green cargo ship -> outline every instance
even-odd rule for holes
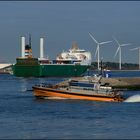
[[[43,53],[43,48],[42,44],[43,39],[41,37],[40,42],[40,49],[41,55],[40,53],[40,58],[33,58],[32,55],[31,42],[29,45],[25,45],[25,39],[26,38],[22,37],[22,57],[20,57],[16,59],[16,63],[13,67],[13,74],[18,77],[78,77],[85,73],[90,66],[91,62],[91,57],[90,52],[88,52],[84,50],[79,49],[76,45],[77,44],[73,44],[72,48],[67,52],[63,52],[59,55],[57,56],[56,60],[51,60],[44,58]]]
[[[39,64],[39,62],[37,58],[26,58],[28,59],[17,58],[17,62],[13,67],[13,71],[15,76],[22,77],[75,77],[80,76],[90,67],[87,65],[70,64]]]

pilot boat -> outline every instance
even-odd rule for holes
[[[115,102],[121,102],[125,100],[121,93],[119,91],[112,89],[113,88],[106,83],[101,83],[99,80],[98,82],[92,81],[83,81],[69,80],[68,85],[58,85],[60,84],[52,85],[48,85],[42,84],[33,86],[33,93],[35,97],[40,98],[46,98],[46,96],[49,100],[50,98],[55,99],[78,99],[87,100],[98,101]]]

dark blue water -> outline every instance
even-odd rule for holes
[[[62,100],[38,100],[33,96],[32,91],[28,91],[35,84],[47,82],[52,83],[56,83],[65,79],[57,78],[17,78],[11,75],[0,75],[0,138],[2,139],[6,138],[26,139],[32,139],[36,138],[41,139],[41,138],[50,139],[68,139],[72,138],[75,139],[112,139],[116,138],[117,139],[133,139],[140,138],[140,102],[129,102],[117,103],[99,102],[91,101],[69,100],[70,99]],[[139,96],[140,91],[127,91],[128,93],[133,95],[138,94]],[[129,71],[124,74],[120,73],[118,76],[121,74],[126,76],[129,75]],[[133,72],[134,76],[139,76],[140,72],[138,73]]]

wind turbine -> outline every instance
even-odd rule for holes
[[[92,36],[90,32],[89,34],[90,36],[97,45],[96,52],[95,53],[95,57],[97,53],[97,60],[98,66],[98,70],[101,68],[99,68],[100,54],[100,45],[101,45],[112,42],[112,41],[101,42],[99,43],[93,36],[93,34]]]
[[[129,45],[132,45],[130,43],[126,44],[120,44],[116,38],[114,37],[113,37],[116,42],[118,45],[118,50],[117,48],[115,55],[114,56],[115,58],[117,54],[119,51],[119,68],[121,71],[121,59],[122,61],[121,54],[121,47]]]
[[[129,49],[133,51],[134,50],[138,50],[139,52],[139,70],[140,68],[140,47],[136,47],[138,48]]]

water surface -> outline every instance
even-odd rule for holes
[[[140,138],[140,102],[135,102],[111,103],[90,101],[74,100],[68,100],[70,99],[62,100],[37,100],[33,95],[32,91],[27,91],[32,88],[33,85],[46,82],[49,83],[55,83],[65,80],[60,78],[18,78],[11,75],[0,75],[0,138],[2,139],[6,138],[9,139],[13,138],[20,139],[32,139],[36,138],[40,139],[43,138],[64,139],[68,138],[77,139],[114,139],[114,138],[119,139],[133,139]],[[140,91],[126,91],[128,94],[137,95],[137,98],[140,97]],[[140,73],[135,72],[132,74],[139,77]],[[128,71],[124,75],[130,75]]]

